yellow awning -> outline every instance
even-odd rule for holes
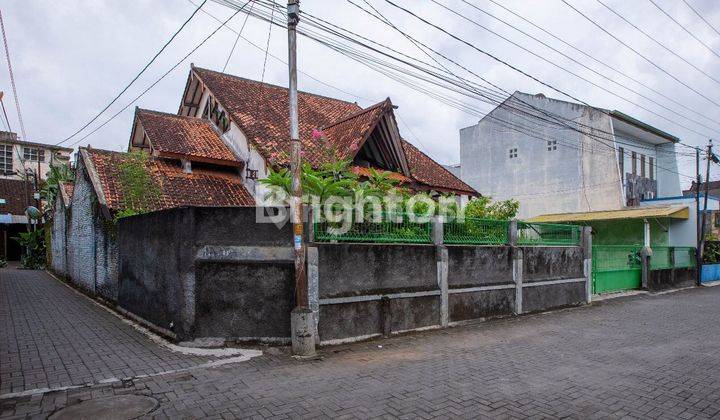
[[[689,219],[689,210],[688,206],[670,205],[665,206],[646,206],[627,208],[617,210],[576,213],[572,213],[552,214],[537,216],[527,220],[527,222],[541,223],[544,222],[554,223],[571,222],[581,222],[630,219],[659,218]]]

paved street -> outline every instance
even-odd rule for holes
[[[532,418],[711,418],[720,415],[720,324],[720,287],[687,290],[661,295],[642,295],[597,303],[592,306],[421,333],[390,339],[324,349],[322,360],[300,363],[281,353],[265,355],[245,362],[105,385],[0,400],[1,417],[46,416],[58,407],[118,394],[149,394],[161,403],[152,414],[161,417],[258,417],[330,417],[365,418],[378,416],[413,418],[453,417]],[[166,369],[198,362],[193,358],[175,355],[135,335],[134,331],[88,301],[79,300],[70,290],[39,273],[1,273],[2,366],[15,366],[26,357],[38,366],[65,360],[67,353],[78,352],[77,362],[88,371],[79,377],[93,378],[95,369],[114,374],[115,369],[128,374],[153,368]],[[32,375],[23,382],[35,386],[49,381]],[[8,342],[21,349],[10,351]]]
[[[211,359],[206,357],[189,356],[176,353],[154,343],[135,329],[95,303],[42,272],[13,269],[0,269],[0,395],[44,388],[55,388],[107,381],[113,378],[124,378],[182,369],[202,364]]]

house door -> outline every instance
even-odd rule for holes
[[[639,252],[643,246],[640,245],[594,245],[592,248],[592,278],[593,293],[603,293],[626,290],[637,289],[641,287],[641,279],[642,275],[641,262]]]

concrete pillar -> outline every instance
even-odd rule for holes
[[[442,327],[447,327],[449,324],[449,298],[448,275],[448,249],[444,246],[438,246],[436,251],[437,271],[438,285],[441,291],[440,322]]]
[[[651,239],[650,236],[650,224],[648,220],[644,218],[644,246],[640,252],[641,260],[642,273],[641,280],[641,286],[644,290],[648,288],[650,272],[650,261],[652,257],[652,250],[650,246]]]
[[[583,270],[586,281],[586,302],[591,304],[593,291],[592,276],[592,228],[589,226],[584,226],[582,229],[581,245],[583,250]]]
[[[296,307],[291,313],[291,325],[292,351],[294,355],[302,355],[302,357],[315,357],[315,353],[314,320],[315,318],[312,311],[308,308],[304,308]]]
[[[387,338],[391,336],[392,328],[392,320],[391,301],[388,296],[382,296],[381,298],[380,313],[382,328],[383,337]]]
[[[319,306],[319,259],[318,248],[314,246],[309,246],[307,249],[307,265],[308,287],[308,291],[309,309],[313,312],[314,322],[314,330],[313,332],[316,345],[320,345],[320,340],[318,328],[319,324]]]
[[[444,223],[443,216],[438,215],[432,217],[431,222],[431,237],[433,244],[437,246],[443,244],[444,232]]]
[[[523,314],[523,248],[513,247],[511,251],[512,253],[512,270],[513,280],[515,284],[515,300],[514,313],[517,315]]]
[[[517,228],[517,220],[511,220],[508,226],[508,244],[511,246],[516,246],[517,244],[517,235],[518,237]]]

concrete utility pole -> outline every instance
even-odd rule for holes
[[[296,306],[291,314],[292,351],[294,355],[309,357],[315,355],[314,323],[314,313],[309,309],[308,288],[305,264],[305,254],[306,250],[304,236],[301,173],[301,145],[299,131],[296,47],[297,42],[296,27],[300,19],[299,0],[287,0],[288,28],[289,101],[291,153],[292,190],[291,205],[291,214],[293,226],[293,241],[295,261],[295,288]]]
[[[711,162],[714,157],[712,153],[712,140],[709,141],[707,148],[707,165],[705,181],[704,195],[703,202],[704,202],[703,207],[701,233],[700,247],[697,252],[700,256],[701,260],[703,255],[705,239],[705,229],[709,187],[710,167]],[[701,265],[697,265],[697,271],[701,270]]]
[[[696,146],[696,177],[695,200],[696,208],[695,210],[696,222],[696,284],[699,286],[701,282],[701,275],[700,271],[701,267],[701,257],[700,253],[701,241],[700,207],[699,193],[701,181],[700,168],[700,149]]]

